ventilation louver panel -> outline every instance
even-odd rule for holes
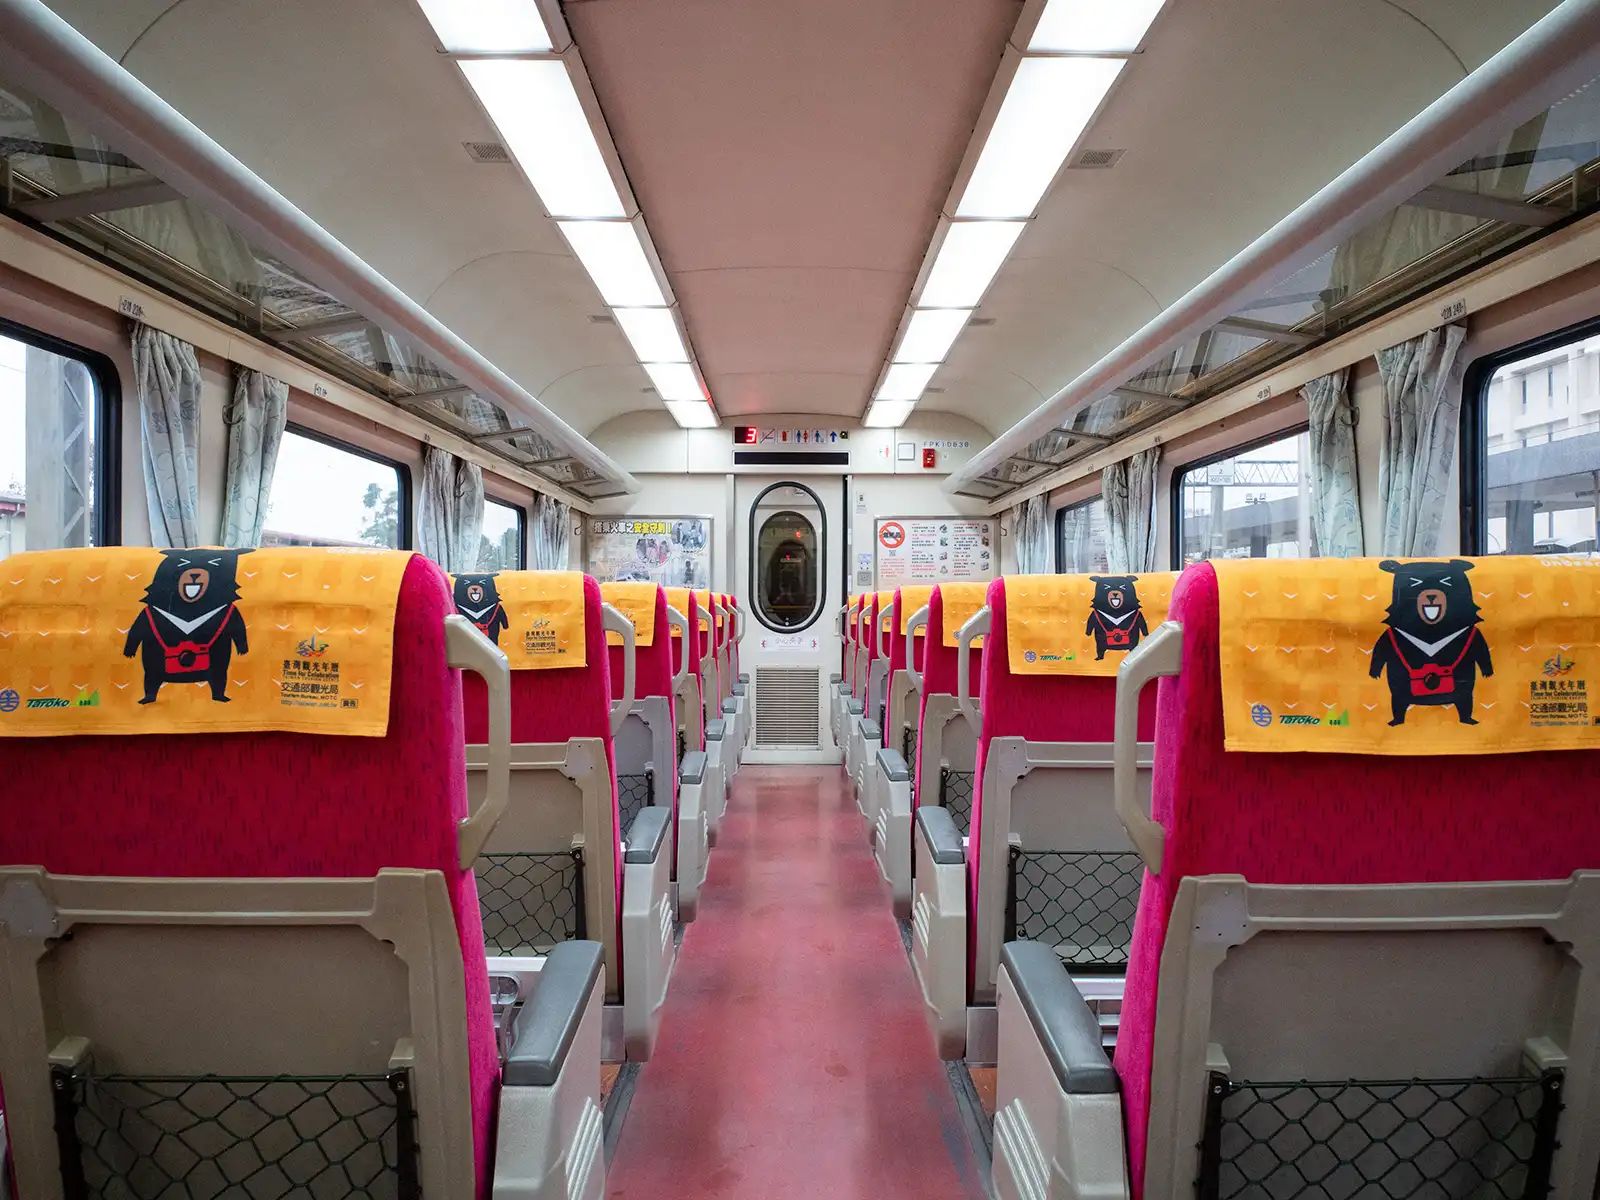
[[[820,747],[820,677],[818,669],[813,667],[757,667],[755,680],[756,729],[755,742],[758,747],[789,749],[815,749]]]
[[[462,145],[473,162],[483,164],[507,164],[512,161],[507,149],[502,143],[489,141],[464,141]]]

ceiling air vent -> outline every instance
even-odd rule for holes
[[[1082,150],[1069,164],[1071,169],[1109,169],[1116,166],[1125,153],[1124,149],[1091,149]]]
[[[588,315],[588,319],[589,323],[599,325],[615,325],[615,318],[609,313],[593,314]]]
[[[489,141],[464,141],[462,145],[473,162],[481,164],[509,164],[511,160],[508,150],[502,143]]]
[[[928,394],[944,394],[946,389],[941,386],[936,387],[935,386],[925,387],[924,392]]]
[[[971,318],[968,323],[968,327],[976,327],[983,328],[992,326],[996,323],[997,318],[990,316]]]

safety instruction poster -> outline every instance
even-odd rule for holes
[[[994,578],[999,551],[998,525],[994,520],[950,518],[894,518],[879,518],[875,524],[876,585],[880,589],[892,589],[906,583],[929,584],[988,580]]]
[[[586,545],[586,572],[602,582],[624,581],[651,582],[666,587],[708,588],[711,575],[711,519],[706,517],[633,517],[625,518],[592,518],[588,525]]]

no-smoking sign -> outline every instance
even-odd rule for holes
[[[882,525],[878,535],[880,543],[887,549],[896,550],[903,544],[906,538],[906,532],[904,527],[901,523],[891,521]]]

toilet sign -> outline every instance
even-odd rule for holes
[[[881,524],[878,535],[878,540],[884,548],[892,551],[898,549],[904,544],[906,537],[905,527],[897,521],[889,521]]]

